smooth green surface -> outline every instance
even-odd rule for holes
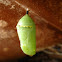
[[[35,25],[33,21],[29,15],[27,14],[23,16],[19,21],[17,25],[17,32],[19,37],[20,43],[21,48],[24,53],[31,56],[35,54],[36,52],[36,30]],[[27,26],[27,27],[26,28],[26,26]],[[31,26],[31,27],[30,28],[30,26]]]

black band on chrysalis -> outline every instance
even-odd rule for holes
[[[27,15],[29,11],[26,11],[26,13]]]

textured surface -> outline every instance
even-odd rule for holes
[[[20,47],[20,45],[16,30],[16,25],[19,20],[26,12],[26,8],[30,9],[29,15],[31,16],[34,21],[36,25],[36,43],[37,51],[41,51],[43,49],[56,44],[61,43],[62,43],[62,15],[61,17],[62,13],[62,4],[61,0],[48,0],[50,1],[46,0],[45,1],[43,0],[28,0],[30,1],[26,0],[21,1],[23,0],[20,1],[20,0],[15,1],[17,0],[0,0],[0,60],[11,59],[15,58],[19,58],[23,56],[24,56],[24,55],[21,50]],[[60,3],[57,3],[58,2]]]

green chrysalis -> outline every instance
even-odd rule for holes
[[[36,29],[35,24],[31,18],[28,14],[28,10],[26,14],[26,15],[23,16],[19,21],[17,25],[17,32],[19,37],[20,43],[21,48],[24,53],[30,56],[31,56],[35,55],[36,51]]]

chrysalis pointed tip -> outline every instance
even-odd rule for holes
[[[27,7],[26,15],[27,13],[28,15],[29,10]]]

